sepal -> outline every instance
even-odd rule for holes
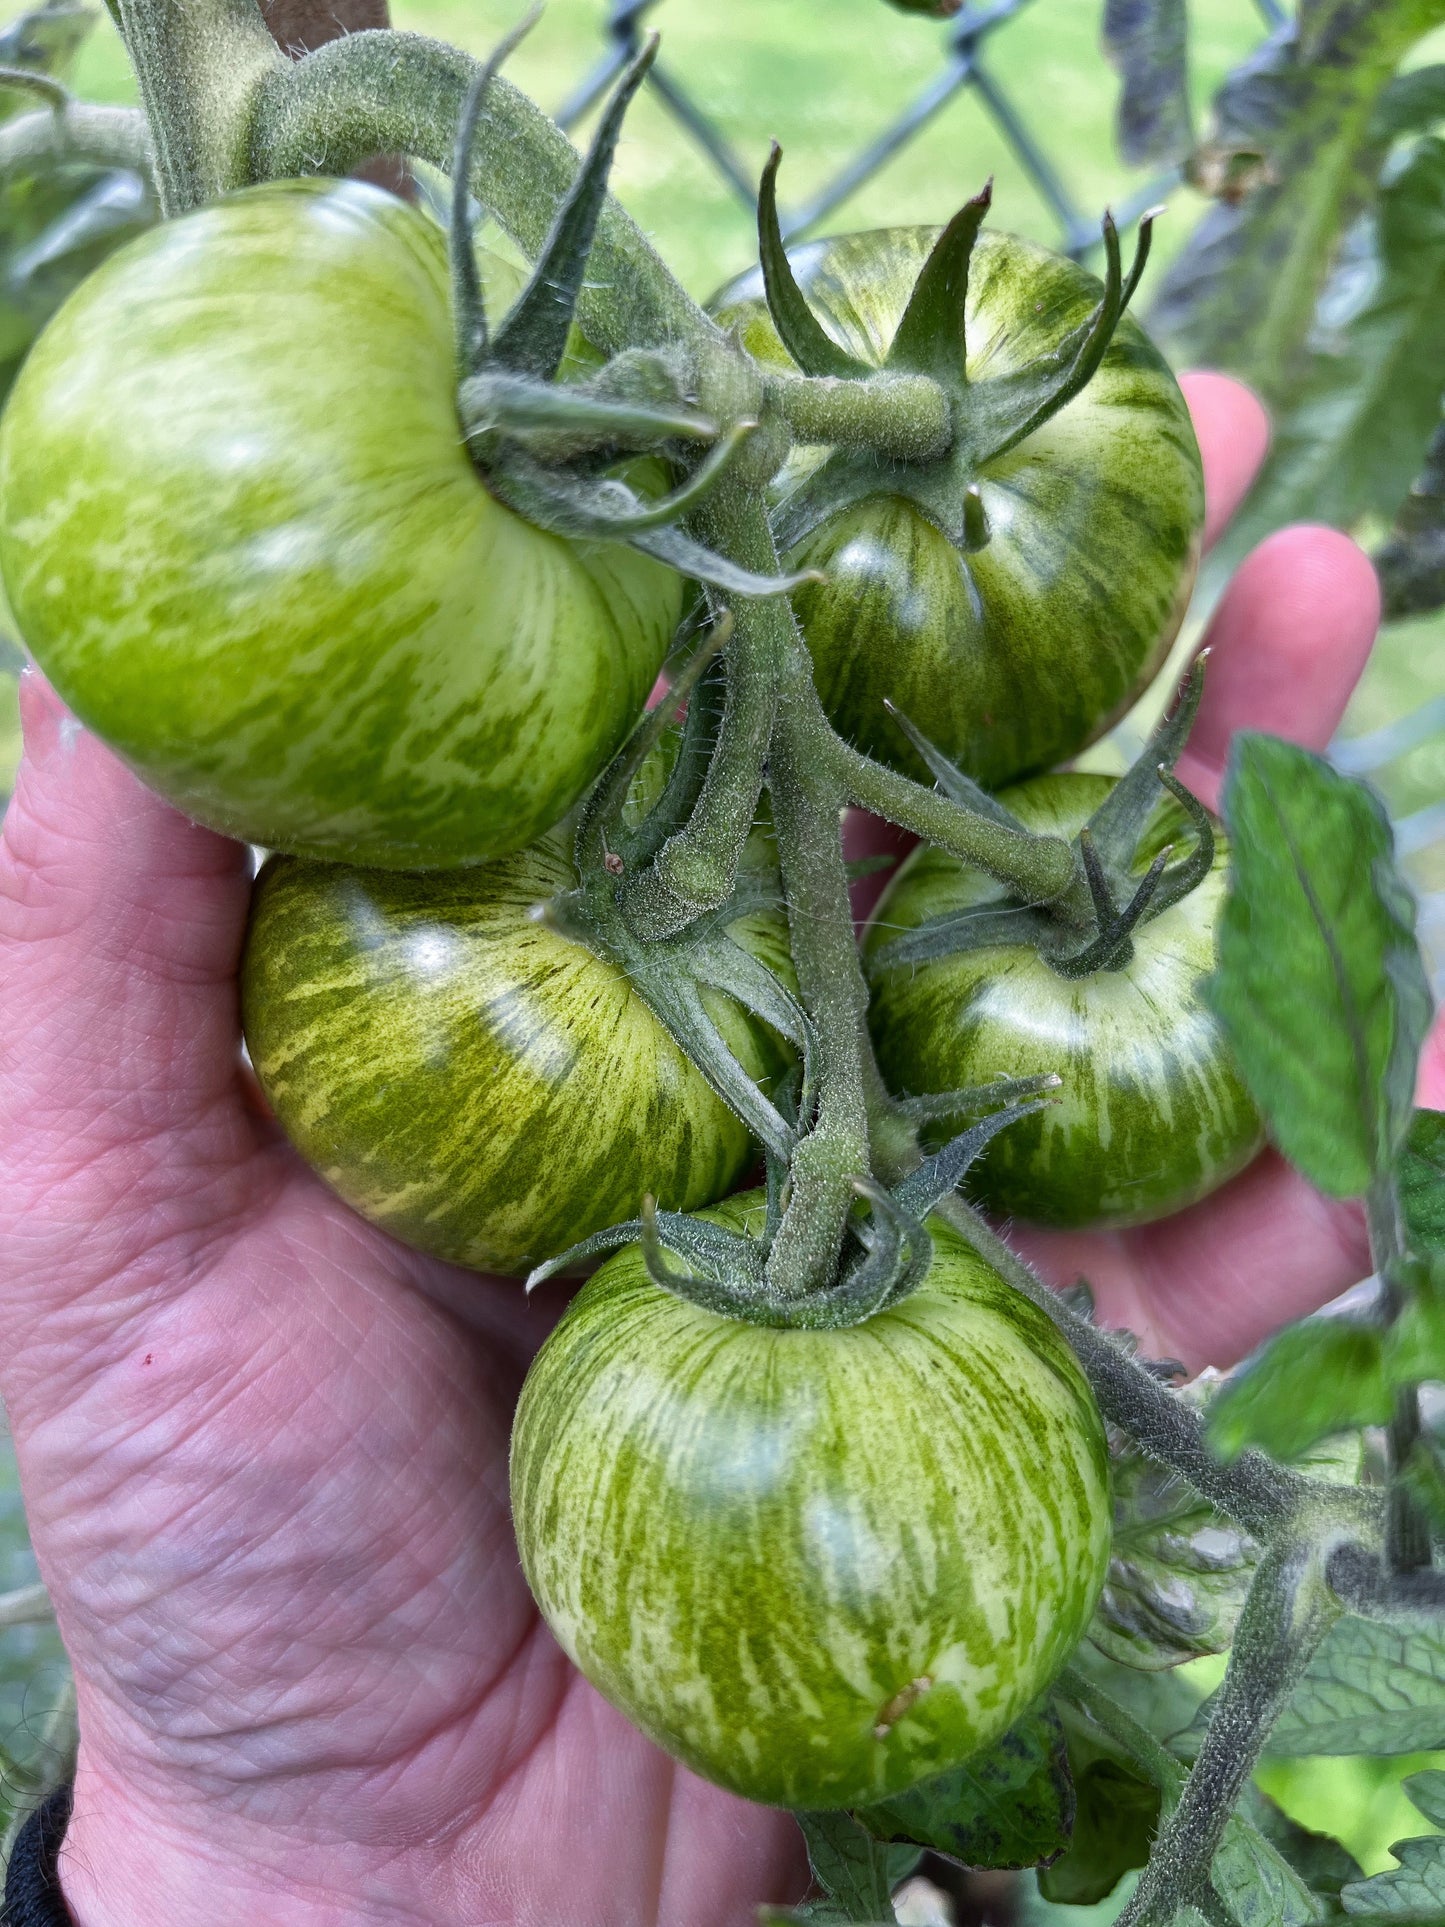
[[[1074,979],[1126,966],[1132,956],[1132,932],[1186,898],[1212,871],[1218,854],[1213,817],[1172,772],[1184,748],[1202,696],[1207,650],[1190,666],[1173,707],[1155,729],[1142,755],[1112,789],[1077,837],[1077,848],[1093,911],[1094,935],[1078,922],[1063,923],[1048,909],[1005,898],[931,918],[876,950],[870,968],[875,973],[924,964],[961,952],[999,945],[1030,945],[1063,977]],[[1001,802],[978,789],[904,716],[890,705],[893,718],[947,795],[959,805],[1023,834],[1027,829]],[[1142,878],[1135,868],[1160,806],[1162,788],[1182,811],[1193,841],[1186,857],[1175,863],[1172,843],[1156,853]]]
[[[453,155],[449,248],[453,317],[458,374],[475,373],[490,354],[490,339],[473,242],[470,182],[472,158],[486,96],[501,67],[541,18],[541,1],[500,41],[473,79],[466,93],[459,119]]]
[[[950,1141],[943,1149],[923,1162],[897,1186],[894,1195],[900,1205],[921,1220],[943,1199],[956,1190],[969,1169],[996,1136],[1013,1123],[1046,1107],[1055,1100],[1048,1096],[1040,1096],[990,1114]],[[1055,1077],[1046,1081],[1056,1088],[1061,1081]]]
[[[775,141],[761,178],[758,200],[759,253],[767,304],[781,341],[801,371],[808,376],[867,378],[874,370],[844,349],[829,336],[812,311],[794,275],[781,232],[776,203],[776,179],[783,151]]]
[[[918,276],[884,364],[890,370],[927,375],[954,390],[966,378],[966,300],[970,265],[977,238],[992,201],[991,181],[948,222]]]
[[[495,494],[537,525],[574,538],[628,541],[646,534],[662,531],[699,505],[720,482],[756,423],[738,423],[713,447],[692,475],[680,487],[654,500],[641,497],[625,482],[616,476],[594,481],[576,478],[537,462],[520,450],[509,451],[489,466],[489,480]],[[694,544],[702,556],[711,553]]]
[[[458,408],[465,436],[485,453],[492,437],[506,436],[543,459],[558,461],[599,453],[609,455],[648,451],[669,440],[716,441],[719,427],[708,417],[681,404],[634,400],[603,384],[600,376],[592,383],[545,383],[490,366],[462,381],[458,391]]]
[[[1153,212],[1140,220],[1134,260],[1127,275],[1123,274],[1119,236],[1112,216],[1106,213],[1101,224],[1106,254],[1104,291],[1092,312],[1058,342],[1057,347],[1016,373],[971,384],[960,434],[971,462],[978,466],[998,458],[1034,432],[1084,389],[1099,367],[1128,304],[1139,284],[1152,245]]]
[[[1046,1073],[1019,1078],[1002,1077],[986,1085],[894,1099],[894,1107],[903,1115],[916,1122],[925,1123],[985,1110],[991,1107],[1017,1103],[1060,1088],[1063,1079],[1056,1073]]]
[[[977,814],[1011,829],[1022,831],[1025,827],[1014,814],[945,756],[890,699],[884,698],[884,706],[895,724],[930,771],[938,788],[953,801]]]
[[[626,112],[656,58],[660,38],[654,32],[622,76],[600,120],[587,155],[562,203],[527,286],[497,333],[493,355],[503,366],[550,382],[561,367],[601,213],[606,200],[610,172]]]
[[[1201,701],[1209,652],[1206,648],[1197,655],[1185,675],[1174,703],[1153,731],[1143,752],[1117,783],[1091,819],[1089,827],[1101,860],[1113,873],[1127,875],[1146,827],[1159,804],[1158,771],[1161,765],[1172,772],[1187,743]]]

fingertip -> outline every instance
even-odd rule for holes
[[[1418,1069],[1416,1102],[1422,1107],[1437,1110],[1445,1109],[1445,1016],[1435,1022],[1423,1048]]]
[[[1267,731],[1309,748],[1324,749],[1333,737],[1365,665],[1378,628],[1381,604],[1378,580],[1369,558],[1346,534],[1320,525],[1295,525],[1272,534],[1245,559],[1221,601],[1208,635],[1211,657],[1202,705],[1181,769],[1182,777],[1212,806],[1233,733],[1242,728]]]
[[[1258,396],[1241,381],[1213,370],[1189,371],[1180,376],[1180,386],[1190,410],[1204,473],[1206,504],[1204,545],[1212,546],[1246,495],[1267,453],[1271,433],[1268,413]]]

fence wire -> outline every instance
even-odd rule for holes
[[[1079,259],[1101,242],[1097,210],[1080,208],[1045,145],[991,69],[988,56],[992,38],[1037,0],[969,0],[947,28],[940,69],[883,131],[866,144],[812,198],[780,213],[784,235],[795,240],[821,224],[908,146],[951,104],[971,95],[980,104],[1055,220],[1057,248]],[[646,85],[750,215],[756,206],[756,179],[699,96],[664,58],[650,70]],[[607,49],[557,109],[557,121],[569,130],[585,117],[635,56],[663,0],[608,0],[601,27]],[[1445,888],[1435,889],[1445,845],[1444,799],[1395,820],[1397,848],[1418,872],[1423,866],[1432,873],[1421,900],[1421,932],[1440,994],[1445,999]],[[1387,726],[1332,745],[1331,756],[1340,769],[1374,779],[1402,757],[1445,735],[1445,694]],[[1122,202],[1115,214],[1121,231],[1180,184],[1178,167],[1161,173]],[[1264,27],[1273,34],[1290,19],[1284,0],[1253,0]]]

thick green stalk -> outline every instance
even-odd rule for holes
[[[1397,1392],[1393,1414],[1386,1433],[1390,1472],[1388,1554],[1391,1569],[1404,1572],[1431,1564],[1431,1539],[1429,1527],[1401,1475],[1419,1440],[1421,1431],[1418,1391],[1413,1385]],[[1372,1261],[1382,1286],[1382,1315],[1391,1324],[1403,1308],[1403,1289],[1400,1275],[1404,1262],[1405,1236],[1398,1193],[1391,1173],[1375,1183],[1366,1202]]]
[[[953,1197],[935,1208],[995,1269],[1051,1318],[1071,1346],[1107,1419],[1129,1435],[1151,1457],[1181,1474],[1198,1492],[1263,1543],[1273,1543],[1294,1529],[1303,1507],[1318,1502],[1319,1485],[1251,1450],[1228,1463],[1220,1462],[1208,1444],[1200,1415],[1108,1334],[1068,1305],[961,1198]],[[1372,1520],[1370,1495],[1341,1488],[1331,1494],[1341,1506],[1358,1512],[1367,1534]]]
[[[127,167],[150,174],[154,167],[154,155],[147,120],[140,110],[70,103],[61,111],[45,108],[19,116],[0,128],[0,176],[32,162],[54,159],[81,160],[109,166]]]
[[[1214,1858],[1237,1802],[1261,1754],[1273,1726],[1340,1609],[1323,1578],[1320,1544],[1312,1535],[1294,1545],[1267,1554],[1257,1570],[1238,1625],[1225,1678],[1219,1690],[1202,1745],[1177,1802],[1156,1839],[1136,1892],[1120,1917],[1119,1927],[1167,1927],[1182,1906],[1192,1904],[1210,1917],[1220,1906],[1209,1877]]]
[[[823,749],[829,731],[812,683],[811,664],[785,598],[737,599],[732,605],[738,632],[752,637],[752,674],[766,678],[777,694],[768,765],[769,790],[789,918],[791,946],[802,1001],[817,1030],[816,1119],[792,1157],[787,1208],[768,1263],[768,1283],[779,1295],[800,1296],[833,1283],[856,1180],[870,1175],[867,1105],[867,994],[853,933],[841,834],[842,797]],[[709,510],[709,536],[734,560],[762,574],[776,573],[776,555],[761,489],[739,486],[717,491]]]
[[[250,122],[257,89],[265,77],[288,68],[266,25],[257,0],[207,0],[204,6],[188,0],[118,0],[120,23],[153,136],[157,177],[165,213],[182,213],[248,181]]]
[[[1061,838],[1028,834],[974,814],[945,796],[871,759],[834,735],[828,749],[846,799],[908,830],[1001,881],[1025,903],[1046,904],[1079,929],[1093,928],[1094,911],[1083,867],[1073,847]]]
[[[795,442],[867,448],[891,460],[922,462],[937,460],[947,453],[953,437],[950,403],[942,386],[927,376],[882,373],[865,379],[768,374],[764,383],[768,404],[786,422]]]
[[[480,63],[458,50],[422,36],[391,31],[352,34],[268,75],[259,93],[251,134],[250,168],[254,179],[320,173],[343,175],[377,152],[399,152],[441,167],[449,167],[462,98]],[[600,222],[578,317],[589,339],[607,354],[674,341],[721,341],[721,335],[679,285],[630,217],[610,198]],[[502,78],[491,87],[473,159],[472,185],[477,197],[531,259],[536,257],[580,162],[567,139],[533,102]]]
[[[800,640],[782,674],[769,770],[769,790],[783,873],[793,956],[804,1001],[818,1032],[818,1107],[814,1130],[798,1144],[790,1171],[791,1197],[767,1267],[769,1280],[778,1290],[803,1291],[826,1287],[835,1272],[856,1179],[869,1176],[867,991],[854,938],[841,837],[842,798],[822,749],[827,723],[813,685],[810,664]]]

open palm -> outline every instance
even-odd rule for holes
[[[76,1670],[81,1732],[74,1816],[61,1866],[69,1904],[83,1927],[194,1917],[229,1923],[527,1923],[529,1927],[731,1927],[806,1885],[797,1832],[787,1819],[707,1787],[647,1744],[571,1670],[537,1618],[519,1569],[506,1504],[510,1412],[529,1358],[563,1301],[560,1286],[526,1304],[517,1282],[478,1278],[422,1259],[360,1221],[302,1166],[264,1113],[240,1065],[236,980],[248,895],[248,852],[185,821],[147,793],[28,675],[23,693],[27,750],[0,849],[0,1382],[10,1412],[37,1551]],[[1268,1158],[1207,1204],[1145,1233],[1028,1240],[1046,1272],[1092,1277],[1103,1313],[1191,1363],[1229,1362],[1265,1331],[1352,1282],[1367,1264],[1357,1214],[1322,1202]],[[1328,739],[1367,652],[1378,610],[1369,564],[1343,537],[1302,529],[1275,538],[1247,562],[1217,618],[1210,689],[1183,776],[1211,800],[1230,729],[1246,722],[1317,744]],[[1191,385],[1217,528],[1263,452],[1263,417],[1234,384],[1199,376]]]

